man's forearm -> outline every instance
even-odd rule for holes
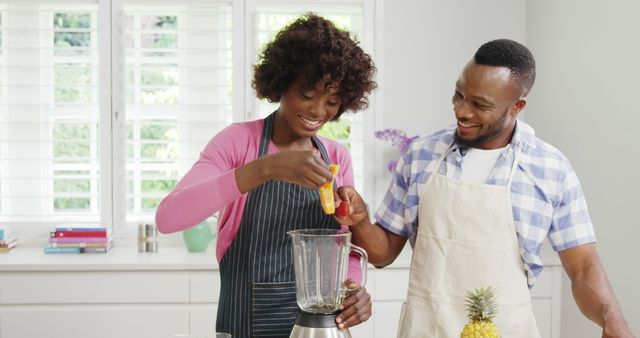
[[[574,298],[582,313],[589,319],[604,328],[602,337],[634,338],[631,333],[622,313],[621,308],[615,296],[612,288],[608,280],[594,244],[590,243],[563,250],[558,253],[565,269],[571,280],[571,285]]]
[[[618,302],[601,264],[599,260],[588,265],[580,275],[576,276],[572,282],[572,291],[575,299],[578,306],[585,316],[602,327],[606,325],[612,325],[616,326],[621,325],[625,326],[627,325]]]
[[[394,235],[377,224],[372,224],[367,216],[363,221],[355,225],[351,226],[352,238],[353,243],[364,248],[367,252],[369,258],[369,262],[378,267],[383,267],[393,262],[404,246],[404,241],[392,238]]]

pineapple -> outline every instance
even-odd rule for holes
[[[471,291],[467,291],[466,309],[469,322],[464,328],[460,335],[460,338],[497,338],[501,337],[497,327],[492,321],[497,313],[497,305],[495,297],[496,290],[493,287],[481,288]]]

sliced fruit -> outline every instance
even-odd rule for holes
[[[341,217],[345,217],[348,216],[349,206],[348,202],[342,201],[341,202],[337,209],[337,215]]]
[[[329,181],[328,181],[319,188],[320,199],[323,210],[326,214],[335,214],[335,206],[333,186],[333,178]],[[329,169],[333,177],[339,172],[339,165],[335,164],[330,164]]]

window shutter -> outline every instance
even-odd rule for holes
[[[96,1],[62,1],[4,1],[0,3],[0,222],[26,223],[75,221],[100,222],[99,129],[100,105],[98,35],[98,6]]]
[[[164,1],[159,4],[129,2],[124,6],[123,20],[124,78],[126,126],[126,148],[127,222],[138,222],[142,220],[153,220],[156,206],[199,157],[200,152],[212,136],[232,122],[232,3],[187,1]]]

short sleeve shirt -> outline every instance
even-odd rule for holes
[[[576,174],[568,160],[560,151],[536,137],[533,128],[518,119],[512,141],[500,155],[485,184],[506,186],[515,157],[515,151],[521,152],[511,185],[512,210],[522,259],[527,273],[529,287],[532,287],[543,268],[540,252],[544,239],[548,238],[554,250],[560,251],[596,241],[595,235],[582,189]],[[454,141],[455,125],[434,134],[416,139],[408,148],[399,161],[382,204],[375,215],[377,223],[395,234],[409,238],[413,247],[419,223],[418,216],[419,195],[434,170],[459,180],[464,163],[465,149],[458,146]],[[450,150],[439,169],[435,169],[435,164],[451,145]]]

